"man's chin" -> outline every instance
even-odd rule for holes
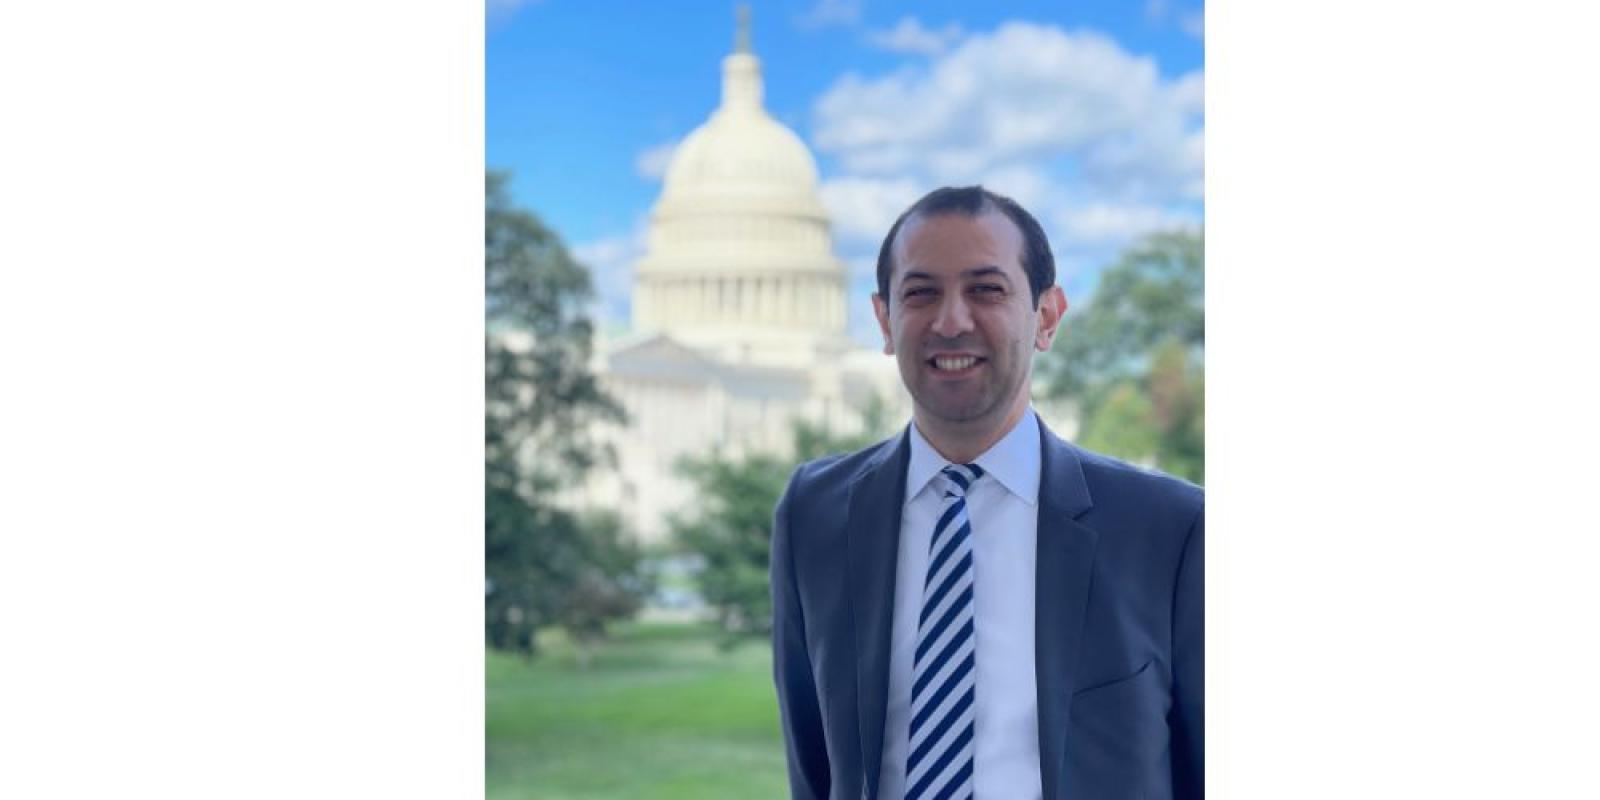
[[[958,425],[976,422],[983,419],[991,409],[993,404],[988,402],[989,398],[978,397],[974,398],[953,398],[941,395],[935,391],[926,391],[917,404],[931,417],[941,422]]]

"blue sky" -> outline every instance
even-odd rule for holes
[[[1131,240],[1152,229],[1201,224],[1203,163],[1203,19],[1200,4],[1175,0],[1087,3],[1041,2],[882,2],[878,0],[752,1],[752,48],[762,61],[767,111],[801,135],[817,158],[823,200],[834,220],[835,250],[851,269],[851,331],[867,345],[876,342],[867,299],[877,243],[897,212],[922,193],[941,184],[980,182],[1017,198],[1041,219],[1057,252],[1059,280],[1075,303],[1086,299],[1097,273]],[[632,262],[642,253],[645,221],[660,188],[660,175],[675,143],[706,119],[719,102],[721,58],[732,49],[735,3],[728,0],[625,1],[621,0],[487,0],[486,78],[488,166],[512,170],[515,199],[540,215],[595,272],[601,319],[614,330],[626,323]]]

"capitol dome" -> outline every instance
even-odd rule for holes
[[[811,153],[795,133],[771,117],[763,107],[760,61],[749,49],[747,19],[742,18],[734,52],[722,59],[722,104],[679,145],[666,172],[662,192],[652,212],[646,254],[635,267],[634,320],[636,329],[668,333],[683,342],[742,360],[753,360],[759,352],[783,360],[810,361],[820,348],[835,351],[844,345],[846,324],[844,266],[833,254],[828,217],[817,193],[817,169]]]
[[[800,197],[814,195],[818,174],[811,154],[797,135],[767,114],[760,104],[760,79],[758,59],[747,53],[734,53],[724,59],[724,103],[706,123],[691,133],[679,146],[666,173],[662,200],[711,196],[764,194]]]

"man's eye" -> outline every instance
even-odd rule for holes
[[[934,294],[934,289],[927,287],[917,287],[905,291],[904,296],[907,299],[930,296]]]
[[[992,284],[982,284],[972,287],[973,293],[995,296],[1004,294],[1004,287]]]

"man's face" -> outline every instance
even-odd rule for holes
[[[874,296],[874,308],[885,338],[885,353],[896,355],[902,378],[920,411],[939,421],[955,425],[999,424],[1027,402],[1033,349],[1047,350],[1066,305],[1060,287],[1050,287],[1035,310],[1027,277],[1021,265],[1022,233],[1002,212],[984,212],[975,217],[957,213],[908,218],[895,239],[888,297]]]

